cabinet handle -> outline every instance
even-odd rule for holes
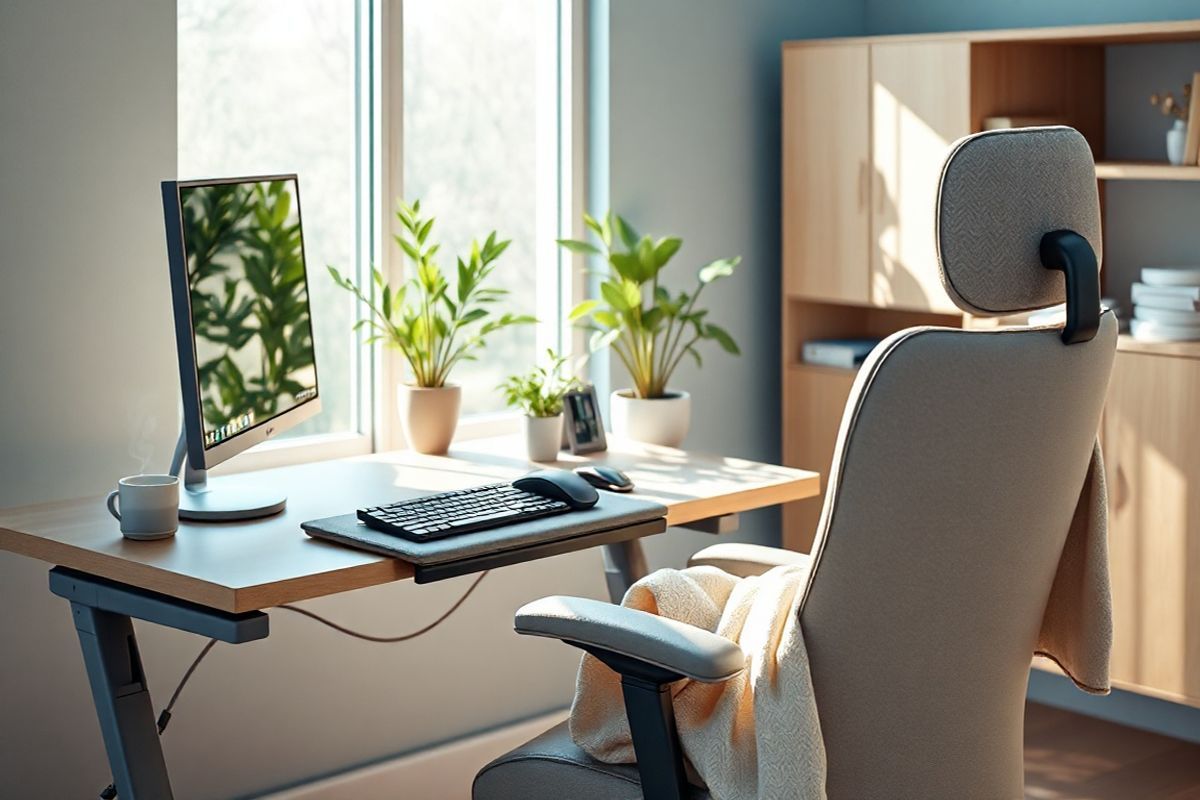
[[[877,194],[876,203],[877,212],[882,215],[885,209],[885,183],[882,174],[876,173]]]
[[[1114,479],[1112,482],[1112,489],[1110,498],[1112,510],[1118,511],[1124,508],[1129,496],[1128,481],[1124,471],[1119,464],[1115,464]]]

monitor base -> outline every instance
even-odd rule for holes
[[[180,492],[179,516],[181,520],[216,522],[244,520],[271,516],[282,512],[286,506],[286,496],[270,490],[231,484],[228,478],[211,478],[198,492],[184,486]]]
[[[206,470],[195,470],[187,459],[186,426],[180,433],[170,467],[170,474],[182,477],[178,515],[181,520],[215,522],[228,522],[266,517],[281,513],[286,508],[286,496],[270,489],[241,484],[236,476],[209,479]]]

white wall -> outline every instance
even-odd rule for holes
[[[3,0],[0,14],[0,506],[101,493],[121,474],[164,467],[176,433],[176,373],[157,186],[175,167],[175,21],[172,3],[131,0]],[[603,175],[616,205],[651,230],[678,233],[686,240],[677,275],[690,273],[704,259],[736,252],[746,257],[742,274],[713,294],[713,314],[732,330],[747,354],[737,360],[714,353],[703,373],[683,372],[678,384],[697,393],[695,445],[769,459],[778,453],[778,45],[784,38],[858,32],[862,3],[825,8],[780,0],[718,2],[595,0],[612,44],[610,131],[611,174]],[[497,571],[453,620],[420,642],[386,648],[350,641],[291,616],[274,614],[270,639],[237,647],[220,645],[190,683],[163,743],[179,798],[243,797],[560,707],[569,701],[577,655],[557,643],[519,639],[510,632],[513,609],[550,592],[604,596],[599,554],[593,551]],[[108,772],[67,607],[45,589],[47,565],[0,555],[0,794],[32,798],[90,797],[108,782]],[[465,586],[461,579],[433,586],[395,585],[354,592],[310,605],[349,623],[385,633],[409,630],[436,616]],[[198,638],[138,624],[142,653],[159,705],[202,643]],[[657,564],[677,564],[711,538],[674,531],[650,548]],[[754,535],[771,536],[772,514]]]
[[[174,367],[168,307],[160,302],[168,286],[162,260],[162,231],[155,226],[157,181],[173,173],[175,162],[174,14],[171,5],[135,2],[51,4],[24,0],[0,4],[0,383],[0,506],[100,491],[116,475],[137,471],[143,459],[161,461],[176,412],[170,372]],[[0,771],[11,777],[3,792],[32,797],[90,796],[107,782],[100,742],[67,608],[46,592],[46,566],[0,555],[0,682],[4,712],[0,720]]]

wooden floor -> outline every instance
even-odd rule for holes
[[[1200,800],[1200,745],[1190,743],[1029,702],[1026,709],[1025,760],[1026,800]]]

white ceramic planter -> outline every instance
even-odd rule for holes
[[[690,394],[682,391],[668,393],[667,397],[652,399],[642,399],[635,396],[632,390],[619,390],[612,393],[610,400],[610,413],[613,431],[619,437],[647,443],[675,447],[682,445],[690,426]]]
[[[558,456],[562,439],[563,421],[563,414],[550,417],[539,417],[527,416],[523,417],[523,423],[528,459],[535,462],[549,462],[556,461]]]
[[[1176,119],[1172,128],[1166,132],[1166,142],[1168,161],[1173,165],[1182,165],[1185,157],[1187,126],[1185,121]]]
[[[397,393],[398,409],[403,433],[408,445],[417,452],[429,454],[441,454],[447,451],[455,433],[461,404],[461,387],[457,385],[448,385],[436,388],[429,388],[400,384]]]

